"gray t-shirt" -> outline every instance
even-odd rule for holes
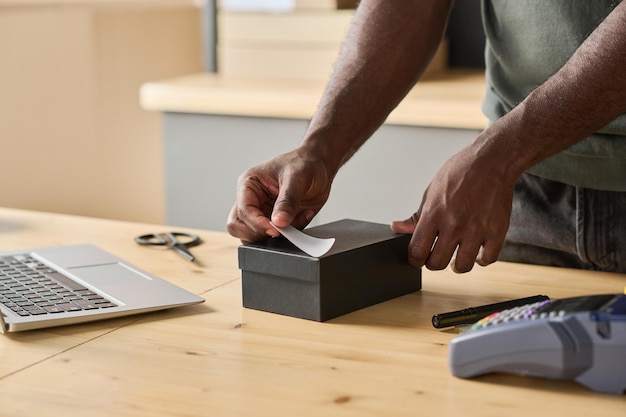
[[[561,68],[586,38],[606,17],[620,1],[616,0],[482,0],[483,19],[487,42],[485,54],[487,70],[487,90],[482,110],[490,120],[494,121],[508,112],[525,98],[528,94]],[[545,178],[583,187],[616,191],[626,191],[626,114],[623,114],[593,135],[531,168],[529,172]]]

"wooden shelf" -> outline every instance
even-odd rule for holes
[[[200,73],[142,85],[140,93],[141,104],[144,109],[168,112],[177,112],[304,119],[309,119],[316,109],[326,83],[320,80],[305,80],[287,79],[273,80],[250,77],[236,77],[214,74]],[[486,127],[487,121],[480,108],[485,88],[484,73],[474,70],[451,70],[439,76],[420,82],[408,95],[405,99],[389,116],[387,123],[407,125],[453,128],[482,129]]]

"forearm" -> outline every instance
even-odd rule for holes
[[[389,0],[362,0],[358,8],[333,74],[317,111],[312,120],[302,143],[302,148],[320,156],[334,175],[337,171],[376,130],[417,81],[433,56],[442,38],[452,0],[405,0],[392,2],[393,6],[389,5]]]
[[[521,103],[479,136],[473,146],[477,156],[485,156],[484,161],[491,160],[497,174],[512,181],[533,165],[596,132],[616,117],[626,112],[626,1],[615,8],[612,12],[585,41],[565,65],[547,81],[536,89]]]

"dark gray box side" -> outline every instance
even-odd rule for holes
[[[421,289],[421,271],[410,266],[407,261],[407,247],[411,236],[395,234],[385,225],[347,219],[305,230],[308,234],[319,237],[336,237],[336,243],[328,253],[318,258],[308,256],[283,238],[275,238],[239,246],[239,266],[242,271],[242,290],[244,307],[282,314],[300,318],[323,321]]]

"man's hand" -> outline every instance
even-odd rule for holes
[[[412,265],[436,270],[445,268],[457,252],[452,267],[457,272],[468,272],[475,262],[484,265],[496,262],[509,226],[514,183],[521,174],[530,167],[592,134],[626,111],[626,74],[624,67],[626,60],[626,2],[621,2],[583,43],[565,65],[544,83],[531,92],[525,100],[481,133],[474,143],[446,162],[434,178],[425,194],[420,209],[409,219],[392,223],[392,230],[401,233],[412,233],[408,257]]]
[[[392,222],[391,229],[398,233],[412,233],[408,256],[411,264],[417,267],[425,266],[432,270],[440,270],[445,268],[452,262],[453,271],[461,273],[471,270],[475,262],[484,266],[496,261],[503,244],[508,229],[512,203],[514,182],[507,182],[486,164],[475,157],[473,150],[469,148],[462,151],[447,161],[435,176],[424,195],[420,208],[413,216],[406,220]]]
[[[230,212],[227,222],[227,229],[229,233],[245,242],[258,240],[268,236],[278,236],[279,232],[270,223],[282,228],[291,224],[298,228],[304,228],[320,210],[328,198],[333,177],[328,171],[323,161],[301,148],[299,148],[253,167],[239,177],[235,203]]]
[[[389,114],[406,95],[424,72],[435,53],[444,34],[452,0],[407,0],[391,3],[386,0],[361,0],[356,11],[328,85],[300,145],[297,149],[252,168],[241,176],[238,183],[236,202],[227,220],[227,228],[230,233],[244,241],[252,241],[268,236],[277,236],[278,232],[271,223],[281,227],[291,223],[298,228],[306,226],[327,200],[332,180],[340,168],[384,122]]]

